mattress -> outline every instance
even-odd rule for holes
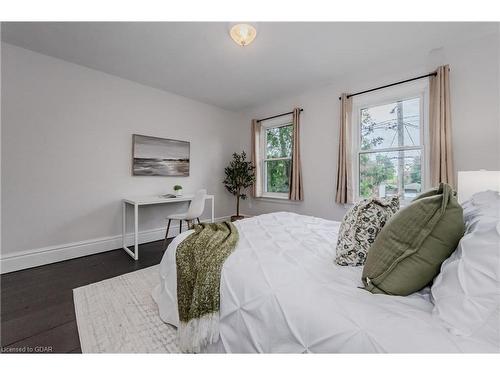
[[[245,219],[235,223],[240,235],[239,243],[224,265],[221,273],[220,332],[219,342],[206,350],[236,353],[312,353],[436,352],[498,352],[499,348],[480,336],[462,338],[451,333],[431,314],[433,305],[426,290],[404,297],[371,294],[361,288],[362,267],[341,267],[334,263],[339,222],[284,212],[278,212]],[[176,273],[175,254],[177,245],[192,232],[188,231],[175,238],[166,251],[160,266],[160,282],[153,292],[153,296],[159,307],[160,317],[164,322],[177,326]]]

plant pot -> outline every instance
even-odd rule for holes
[[[244,216],[238,215],[240,216],[236,215],[234,215],[230,217],[232,223],[233,222],[239,220],[244,219]]]
[[[175,191],[175,195],[179,197],[182,196],[182,189],[177,190]]]

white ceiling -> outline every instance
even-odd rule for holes
[[[371,64],[386,64],[394,66],[405,61],[422,61],[432,49],[496,32],[497,23],[287,23],[257,23],[258,35],[252,45],[242,48],[235,44],[228,35],[228,23],[164,22],[160,23],[130,22],[112,23],[108,22],[66,23],[43,22],[39,23],[3,23],[2,24],[2,41],[121,77],[231,110],[239,110],[264,103],[270,99],[323,85],[347,74],[370,68]]]

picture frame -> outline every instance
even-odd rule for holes
[[[132,175],[137,176],[142,176],[185,177],[189,176],[190,166],[190,142],[186,141],[137,134],[133,134],[132,145]]]

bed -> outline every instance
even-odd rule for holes
[[[462,337],[451,333],[432,314],[433,305],[428,288],[406,297],[401,297],[372,294],[360,288],[362,267],[342,267],[334,264],[335,251],[340,223],[319,218],[286,212],[278,212],[245,219],[235,223],[240,235],[240,242],[224,264],[221,275],[220,294],[219,341],[203,350],[209,352],[246,353],[313,353],[440,352],[499,352],[499,347],[487,332],[479,332],[469,337]],[[179,243],[192,232],[188,231],[174,238],[166,251],[160,266],[160,284],[153,290],[153,297],[158,305],[161,319],[168,324],[178,325],[175,252]]]

